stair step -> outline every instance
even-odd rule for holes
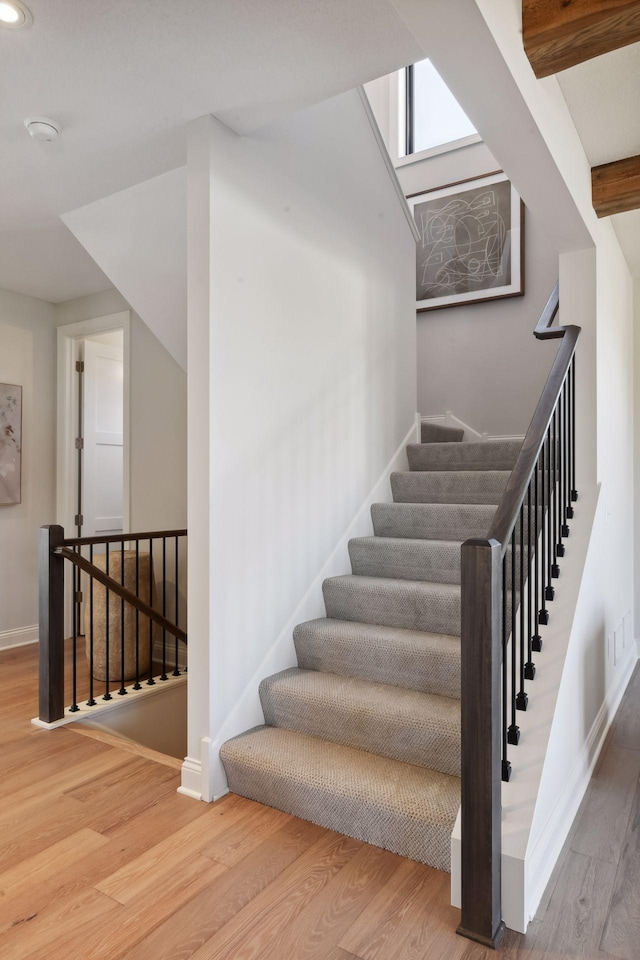
[[[460,542],[472,537],[486,537],[498,506],[482,504],[459,504],[387,503],[374,503],[371,508],[374,532],[377,537],[406,538],[413,539],[456,541]]]
[[[411,471],[487,470],[512,470],[522,445],[521,440],[487,440],[478,442],[409,444],[406,448]]]
[[[330,578],[323,582],[323,591],[327,616],[334,619],[348,620],[456,636],[460,636],[460,589],[459,585],[349,575]]]
[[[304,669],[323,671],[450,697],[460,697],[460,641],[458,637],[350,621],[322,618],[299,624],[294,631],[294,642],[299,666]]]
[[[395,472],[391,474],[391,487],[394,501],[400,503],[499,504],[510,475],[510,471],[486,470],[452,471],[417,471]]]
[[[389,759],[281,728],[257,727],[224,744],[221,753],[231,791],[339,832],[446,871],[450,870],[450,852],[451,834],[460,803],[460,779],[425,768]]]
[[[459,700],[330,673],[291,668],[262,680],[259,691],[266,725],[293,730],[336,743],[408,763],[422,765],[449,775],[460,776],[460,704]]]
[[[464,435],[464,429],[452,427],[437,423],[421,422],[421,439],[422,443],[444,442],[461,442]]]
[[[461,551],[461,541],[453,541],[382,537],[373,536],[349,540],[348,547],[353,574],[361,576],[377,577],[460,584]]]

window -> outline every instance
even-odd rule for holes
[[[428,58],[400,71],[400,93],[401,105],[400,144],[399,155],[406,158],[425,151],[441,152],[442,148],[451,149],[480,139],[474,127]]]

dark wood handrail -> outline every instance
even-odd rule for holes
[[[121,543],[158,539],[172,539],[178,537],[187,536],[187,529],[121,534],[103,536],[98,536],[74,538],[65,538],[63,542],[64,546],[79,546],[98,545],[104,543],[112,543],[117,542]]]
[[[537,339],[563,339],[544,387],[514,467],[489,530],[488,539],[497,541],[501,546],[501,556],[505,552],[540,454],[562,385],[570,365],[581,328],[573,325],[550,327],[559,305],[557,284],[533,333]]]
[[[187,643],[187,636],[186,632],[174,624],[143,601],[117,581],[106,574],[97,566],[66,546],[55,548],[54,553],[69,560],[115,594],[130,604],[148,618],[179,640]]]

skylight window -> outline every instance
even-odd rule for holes
[[[406,68],[401,74],[401,105],[400,156],[407,156],[433,150],[438,152],[447,147],[451,149],[479,139],[475,128],[442,79],[431,62],[427,59]]]

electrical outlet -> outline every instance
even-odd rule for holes
[[[613,646],[611,633],[607,637],[607,661],[610,662],[612,661],[612,648]]]

